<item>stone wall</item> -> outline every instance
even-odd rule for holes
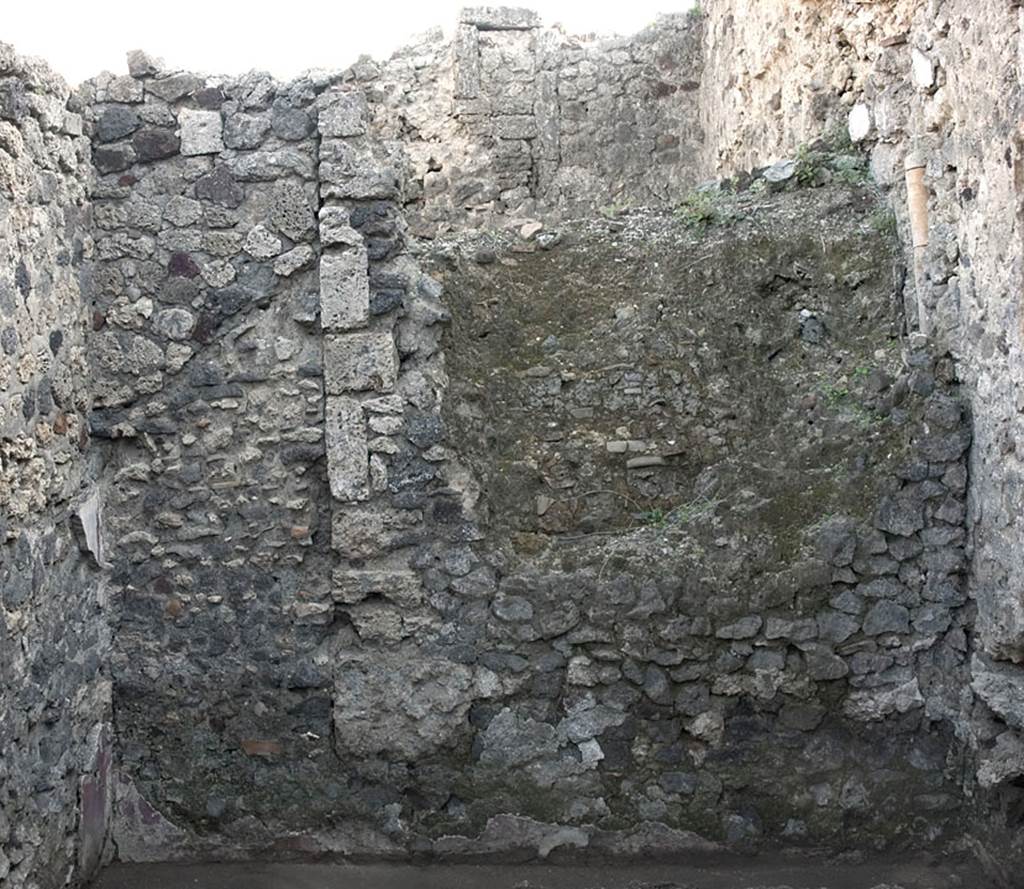
[[[106,831],[109,802],[110,733],[109,630],[97,488],[91,480],[89,418],[90,393],[86,356],[87,308],[79,289],[78,269],[91,248],[87,186],[90,174],[88,139],[82,138],[82,118],[68,102],[68,86],[41,62],[16,56],[10,46],[0,43],[0,751],[0,883],[6,886],[61,886],[75,873],[90,873],[99,861]]]
[[[417,209],[403,146],[378,138],[381,107],[347,75],[277,84],[264,77],[205,80],[132,57],[133,77],[96,79],[85,91],[96,166],[92,431],[107,441],[113,594],[120,618],[113,661],[119,762],[114,838],[122,859],[301,853],[465,856],[499,852],[545,856],[558,847],[616,852],[770,845],[938,846],[957,834],[948,720],[965,663],[962,575],[965,434],[949,365],[919,350],[900,355],[891,240],[862,187],[767,196],[767,184],[715,206],[735,226],[705,238],[671,215],[437,243],[424,276],[405,230],[403,207]],[[930,815],[927,840],[903,804],[909,795]],[[820,218],[835,219],[833,242],[819,242]],[[714,316],[730,300],[738,328]],[[441,333],[452,310],[456,321],[441,353]],[[768,782],[796,757],[789,781]]]
[[[631,39],[572,38],[523,10],[466,9],[450,44],[433,31],[386,61],[279,83],[262,74],[204,79],[132,52],[128,76],[100,75],[73,96],[46,68],[0,47],[0,574],[0,742],[17,753],[0,764],[0,880],[59,887],[102,859],[109,818],[121,858],[329,854],[475,856],[764,848],[955,848],[970,824],[974,846],[997,873],[1018,859],[1023,759],[1018,579],[1019,259],[1018,9],[998,1],[712,3],[699,15],[666,16]],[[907,228],[901,164],[910,148],[926,156],[932,227],[912,282],[892,235]],[[897,214],[894,221],[865,180],[866,163]],[[691,193],[695,182],[735,172],[736,180]]]
[[[875,178],[888,192],[905,231],[906,214],[902,164],[908,151],[921,151],[927,162],[931,242],[924,252],[917,297],[933,335],[953,349],[972,404],[974,440],[971,463],[971,595],[977,606],[976,653],[973,664],[973,696],[965,690],[960,737],[977,752],[977,772],[965,789],[991,817],[974,835],[1009,883],[1010,860],[1021,861],[1019,780],[1024,771],[1022,705],[1012,689],[1021,684],[1021,568],[1018,520],[1021,504],[1017,442],[1021,427],[1021,237],[1020,224],[1021,142],[1019,133],[1022,73],[1018,50],[1022,14],[1017,5],[996,0],[862,4],[856,2],[743,4],[720,0],[707,4],[702,114],[708,137],[704,153],[709,170],[723,172],[771,163],[830,130],[845,129],[868,149]]]
[[[368,92],[375,136],[399,144],[405,158],[406,208],[413,231],[420,235],[541,213],[671,202],[694,184],[702,136],[698,119],[697,90],[701,75],[699,17],[685,14],[665,16],[631,38],[582,38],[540,26],[538,15],[528,10],[463,9],[453,44],[446,43],[437,30],[380,65],[357,64],[349,74]]]

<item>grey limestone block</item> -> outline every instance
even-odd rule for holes
[[[368,456],[366,430],[362,407],[355,399],[343,396],[334,396],[326,398],[325,411],[325,438],[329,481],[332,495],[336,500],[352,502],[368,498]]]
[[[398,372],[398,354],[391,332],[375,331],[343,334],[327,334],[324,339],[324,381],[327,394],[332,395],[363,391],[391,392],[396,385]]]

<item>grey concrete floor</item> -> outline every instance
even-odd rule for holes
[[[907,858],[841,865],[758,858],[689,864],[560,866],[542,865],[439,865],[419,866],[392,864],[193,864],[114,865],[102,872],[93,889],[877,889],[996,889],[974,866]]]

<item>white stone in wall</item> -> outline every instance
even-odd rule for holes
[[[350,139],[325,138],[321,141],[319,174],[321,199],[337,198],[346,199],[393,199],[399,194],[400,177],[392,157],[385,150],[363,139]]]
[[[460,24],[457,29],[453,46],[455,61],[454,69],[455,87],[455,97],[462,99],[477,98],[480,90],[480,59],[478,30],[473,26]]]
[[[180,154],[189,156],[220,153],[224,148],[222,135],[223,127],[220,111],[182,109],[178,116],[181,143]]]
[[[481,30],[523,30],[541,27],[541,20],[538,12],[525,8],[497,6],[499,7],[465,7],[460,12],[460,24],[472,25]]]
[[[381,331],[343,334],[327,334],[324,339],[324,384],[327,395],[363,391],[391,392],[397,383],[399,358],[391,332]]]
[[[325,415],[325,439],[329,482],[332,495],[335,499],[348,502],[364,500],[368,497],[368,457],[367,440],[362,406],[353,398],[335,396],[326,398]]]
[[[851,141],[855,142],[861,142],[871,133],[872,121],[870,108],[865,103],[857,103],[851,110],[848,117],[848,130]]]
[[[912,77],[915,84],[919,89],[929,89],[935,84],[935,72],[934,65],[930,58],[921,51],[915,47],[911,52],[911,65]]]
[[[332,331],[347,330],[365,326],[369,319],[369,286],[367,253],[364,245],[360,244],[343,251],[332,252],[322,255],[320,262],[320,295],[321,325],[324,330]]]
[[[300,245],[278,257],[274,263],[274,273],[283,277],[288,277],[298,271],[311,265],[315,257],[313,249],[307,245]]]

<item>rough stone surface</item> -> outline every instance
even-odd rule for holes
[[[370,292],[366,249],[359,245],[343,252],[331,252],[323,255],[319,264],[321,324],[324,330],[331,331],[347,330],[365,326],[369,320]]]
[[[994,3],[705,3],[701,14],[665,16],[630,39],[574,38],[519,9],[465,10],[450,45],[434,30],[385,61],[279,83],[260,73],[206,79],[131,53],[128,76],[103,74],[70,93],[46,67],[0,48],[0,742],[17,753],[0,761],[0,881],[20,888],[74,882],[115,849],[123,858],[310,854],[411,855],[653,854],[712,848],[949,849],[969,844],[1006,883],[1024,858],[1018,826],[1022,775],[1019,426],[1020,181],[1018,6]],[[902,163],[910,147],[925,154],[932,225],[915,274],[903,273],[894,234],[907,235]]]
[[[1019,317],[1021,264],[1006,259],[1021,252],[1020,196],[1024,150],[1018,127],[1023,81],[1017,43],[1024,13],[1018,5],[960,0],[928,5],[911,0],[854,7],[840,0],[819,4],[813,11],[797,0],[765,5],[719,0],[706,4],[701,117],[706,136],[705,168],[709,177],[760,166],[845,126],[867,154],[872,174],[887,195],[905,244],[910,242],[904,171],[905,156],[913,150],[926,160],[930,243],[921,253],[917,286],[906,288],[907,315],[951,350],[974,418],[970,462],[969,541],[973,553],[967,593],[977,602],[976,646],[1024,683],[1024,600],[1020,595],[1024,577],[1017,517],[1022,509],[1020,449],[1013,444],[1021,437],[1024,375]],[[1024,861],[1024,847],[1017,820],[1004,814],[1021,805],[1024,760],[1018,760],[1018,776],[993,783],[993,770],[985,771],[986,792],[974,793],[968,777],[966,791],[978,806],[971,837],[1008,886]],[[968,750],[982,762],[1007,725],[1005,717],[965,694],[955,719]],[[949,452],[965,445],[936,436],[933,444]],[[930,580],[929,599],[948,599],[941,585]],[[1004,761],[1017,746],[1003,741]],[[967,477],[958,473],[954,485],[968,485]]]
[[[386,332],[373,332],[342,335],[326,335],[324,339],[324,388],[329,395],[363,391],[390,392],[396,387],[398,368],[398,356],[391,334]]]
[[[0,42],[0,751],[0,885],[7,887],[62,887],[74,876],[88,877],[110,854],[105,845],[111,802],[111,625],[105,553],[107,495],[97,477],[96,452],[88,432],[92,397],[88,361],[89,299],[80,282],[83,259],[92,248],[88,191],[91,175],[89,140],[65,129],[69,92],[63,80],[37,60],[22,58]],[[138,124],[133,110],[119,105],[102,110],[95,138],[106,141],[128,135]]]
[[[181,153],[187,156],[209,154],[216,154],[224,149],[223,134],[223,122],[219,111],[192,110],[187,108],[180,111],[178,117],[181,143],[180,148]]]

